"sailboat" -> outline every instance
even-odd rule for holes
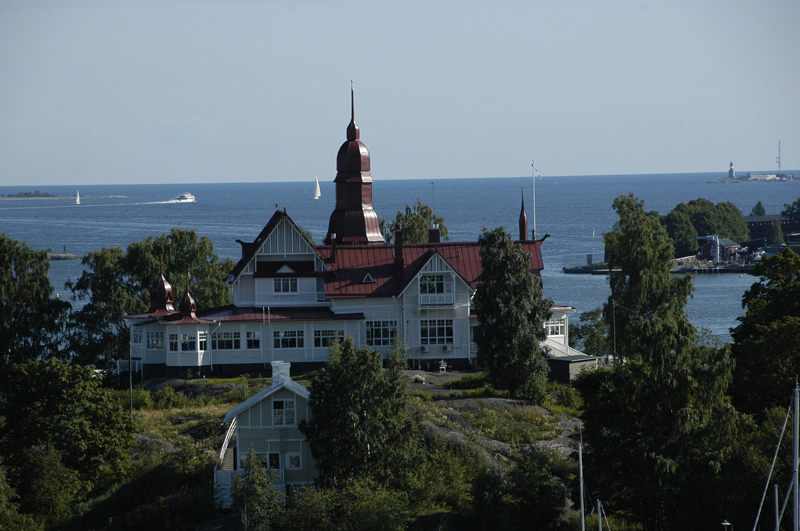
[[[315,179],[315,186],[314,197],[313,197],[315,200],[320,198],[321,196],[321,192],[319,182],[316,176]]]
[[[81,204],[79,192],[77,190],[76,192],[76,198],[75,203],[76,205],[80,205]]]

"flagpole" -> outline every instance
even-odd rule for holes
[[[532,240],[536,240],[536,201],[535,188],[536,176],[535,161],[532,160],[532,178],[533,186],[532,191],[533,189],[533,229]]]

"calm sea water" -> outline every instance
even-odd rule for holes
[[[37,248],[80,255],[107,246],[125,247],[132,242],[169,231],[173,227],[191,228],[211,238],[220,257],[240,258],[240,246],[234,240],[252,241],[273,214],[276,205],[285,208],[295,222],[311,231],[318,243],[323,239],[334,204],[334,183],[321,181],[322,199],[313,200],[313,182],[131,185],[0,187],[0,194],[39,190],[57,195],[74,196],[79,188],[82,204],[78,206],[71,200],[0,200],[0,231]],[[603,255],[602,233],[610,230],[617,218],[611,207],[615,197],[631,192],[644,201],[647,209],[666,213],[679,203],[702,197],[714,202],[731,201],[747,214],[759,200],[769,214],[775,214],[800,196],[800,181],[780,183],[712,184],[707,181],[728,175],[724,173],[695,174],[547,177],[536,181],[536,235],[550,234],[542,249],[545,268],[542,274],[545,294],[557,304],[574,306],[580,312],[599,307],[610,295],[605,277],[563,274],[562,267],[586,263],[586,255],[593,253],[597,262]],[[475,241],[483,227],[492,228],[503,225],[517,237],[521,194],[524,194],[530,229],[533,225],[531,177],[436,180],[434,185],[424,180],[382,181],[376,171],[374,206],[379,216],[392,220],[396,212],[419,199],[432,206],[444,218],[452,241]],[[695,294],[687,310],[693,323],[725,338],[742,313],[741,295],[756,279],[747,275],[706,275],[695,278]],[[82,271],[79,261],[51,261],[51,281],[62,298],[69,295],[63,288],[65,281],[78,278]],[[197,196],[196,204],[176,204],[170,200],[186,190]],[[126,196],[111,199],[100,196]]]

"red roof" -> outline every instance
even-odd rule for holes
[[[317,252],[333,273],[325,279],[325,292],[327,298],[348,297],[383,297],[399,295],[424,266],[435,254],[439,254],[469,286],[475,289],[480,282],[482,273],[480,254],[480,246],[478,242],[442,242],[438,243],[403,245],[404,273],[402,279],[394,276],[394,245],[356,246],[336,246],[335,262],[331,260],[332,246],[316,246]],[[538,275],[543,268],[541,253],[543,240],[520,242],[524,249],[532,254],[532,271]],[[374,282],[363,282],[368,273]]]

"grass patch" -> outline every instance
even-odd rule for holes
[[[504,442],[516,446],[520,444],[530,444],[542,440],[550,440],[557,436],[560,432],[557,418],[551,415],[544,415],[536,412],[532,409],[526,408],[518,408],[509,411],[499,412],[489,409],[482,409],[477,415],[465,411],[464,416],[468,419],[477,433],[487,438]]]

